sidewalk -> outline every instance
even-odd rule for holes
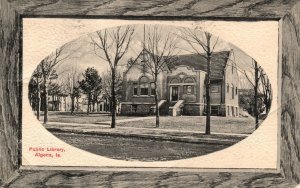
[[[129,122],[135,121],[139,121],[149,119],[154,119],[155,117],[156,116],[151,116],[149,117],[137,117],[128,119],[124,119],[116,120],[116,123]],[[96,122],[96,124],[105,125],[111,125],[111,121],[106,121],[102,122]]]
[[[180,142],[195,143],[221,144],[231,145],[240,141],[248,136],[248,134],[240,134],[222,133],[218,133],[212,132],[211,135],[204,135],[204,132],[200,131],[182,131],[169,129],[149,128],[145,128],[123,127],[119,126],[111,130],[110,125],[101,124],[84,124],[68,123],[54,122],[50,122],[44,127],[52,132],[57,132],[72,133],[92,135],[101,136],[107,136],[130,137],[134,137],[144,139],[150,139],[170,141]]]

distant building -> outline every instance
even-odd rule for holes
[[[159,109],[161,114],[178,115],[205,115],[206,102],[205,97],[205,81],[207,73],[207,63],[205,58],[196,54],[181,55],[174,57],[175,61],[169,66],[163,66],[163,72],[159,75],[158,82],[158,87]],[[239,78],[236,67],[236,63],[233,55],[233,51],[223,51],[212,54],[211,71],[211,114],[217,116],[239,116],[238,93]],[[121,101],[121,114],[137,114],[146,115],[155,112],[154,91],[154,84],[151,76],[144,70],[140,68],[143,63],[142,55],[146,55],[143,50],[138,57],[134,61],[133,65],[128,68],[123,77],[123,97]]]
[[[71,111],[71,100],[70,96],[66,95],[61,95],[59,96],[55,95],[51,95],[49,96],[48,97],[48,110],[51,111]],[[109,112],[110,110],[110,105],[108,101],[100,97],[97,103],[96,102],[94,108],[91,104],[90,108],[90,112]],[[77,101],[75,98],[75,112],[86,112],[88,107],[88,103],[87,98],[86,96],[82,94],[82,95]]]
[[[69,100],[68,95],[64,95],[60,94],[61,95],[49,95],[48,98],[48,111],[65,111],[69,108],[69,104],[71,104],[71,102],[69,102]],[[42,109],[44,109],[43,107]]]

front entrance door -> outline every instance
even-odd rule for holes
[[[172,86],[171,89],[171,101],[177,101],[178,99],[178,87],[176,86],[177,87]]]

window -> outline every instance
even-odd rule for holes
[[[155,95],[155,83],[153,82],[150,83],[151,90],[150,95]]]
[[[183,89],[184,89],[183,93],[186,94],[194,94],[194,86],[192,85],[184,85]]]
[[[233,83],[231,87],[232,91],[232,99],[234,99],[235,94],[234,87]]]
[[[138,95],[138,84],[137,83],[133,83],[133,95],[136,96]]]
[[[238,95],[238,88],[236,86],[236,95]]]
[[[140,95],[148,95],[148,89],[149,91],[148,87],[148,84],[146,83],[141,85],[140,86]]]
[[[149,80],[148,77],[144,76],[143,75],[140,79],[140,83],[148,83]]]
[[[227,93],[229,93],[229,84],[227,82]]]
[[[170,82],[172,84],[177,84],[181,82],[177,79],[177,78],[173,78]]]
[[[185,77],[184,83],[187,84],[183,86],[183,93],[186,94],[194,94],[194,85],[193,85],[195,82],[193,78],[189,77],[187,77],[186,79]]]
[[[148,95],[149,93],[149,80],[146,76],[142,76],[140,79],[140,95]]]
[[[194,79],[189,77],[185,79],[184,82],[185,83],[194,83]]]

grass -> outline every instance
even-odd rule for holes
[[[234,117],[219,117],[211,116],[211,132],[226,133],[249,134],[251,134],[255,129],[255,124],[254,119],[250,118]],[[160,116],[160,129],[171,129],[189,131],[205,131],[205,116],[179,116],[175,117],[165,116]],[[126,127],[149,128],[155,128],[155,119],[147,119],[142,121],[124,122],[119,124],[118,126]]]
[[[106,114],[92,113],[88,115],[85,113],[80,113],[73,115],[70,114],[70,112],[49,112],[48,121],[51,122],[73,123],[84,124],[93,124],[97,122],[111,121],[111,117],[110,114]],[[124,116],[118,116],[117,119],[127,119],[130,117]],[[44,118],[41,116],[40,120],[42,120]]]
[[[196,131],[205,131],[205,116],[176,116],[178,117],[164,116],[160,116],[160,127],[155,129],[155,118],[149,119],[142,119],[135,121],[122,122],[117,123],[117,129],[110,129],[109,126],[85,126],[85,124],[98,122],[109,121],[111,118],[109,114],[89,114],[91,115],[81,114],[72,115],[69,113],[65,113],[49,112],[49,118],[50,122],[63,122],[70,123],[61,125],[56,123],[49,125],[55,129],[47,129],[56,136],[67,143],[92,153],[111,158],[124,160],[157,161],[164,161],[182,159],[204,155],[226,148],[246,137],[231,135],[219,134],[205,135]],[[211,119],[211,131],[221,133],[252,133],[254,130],[254,118],[230,117],[217,117],[213,116]],[[118,116],[117,119],[132,119],[137,118],[130,116]],[[183,138],[193,140],[201,140],[198,142],[188,142],[182,141]],[[181,130],[183,132],[175,131],[160,131],[164,129]],[[169,140],[165,139],[160,140],[156,138],[169,138]],[[81,125],[75,125],[71,123],[81,123]],[[60,130],[65,128],[66,132]],[[120,127],[130,127],[123,129]],[[141,137],[134,135],[144,135]],[[228,142],[229,139],[234,142]]]
[[[211,116],[211,132],[226,133],[251,134],[255,129],[254,120],[253,118],[237,117],[221,117]],[[167,116],[160,116],[160,125],[159,129],[169,129],[187,131],[205,131],[205,116],[179,116],[175,117]],[[77,123],[80,124],[93,124],[97,122],[111,121],[111,116],[108,114],[93,114],[87,115],[83,113],[72,115],[68,112],[49,112],[49,122]],[[146,119],[137,121],[123,122],[117,123],[117,126],[122,127],[148,128],[155,128],[155,118],[151,119]],[[137,117],[129,116],[117,116],[117,120],[126,119],[132,119]]]

